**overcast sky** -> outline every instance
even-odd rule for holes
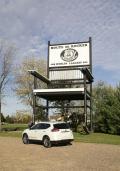
[[[87,41],[91,35],[92,38],[93,50],[93,71],[95,82],[102,80],[109,84],[116,85],[120,80],[120,0],[56,0],[0,0],[0,39],[6,39],[16,45],[18,49],[16,58],[19,62],[26,56],[31,54],[42,57],[47,57],[47,44],[49,39],[53,43],[59,43]],[[8,99],[7,97],[5,102],[9,105],[3,107],[3,111],[7,113],[9,108],[16,100],[10,94]],[[14,108],[9,110],[9,112],[15,112],[16,108],[19,109],[19,105],[15,103]]]

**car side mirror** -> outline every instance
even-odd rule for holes
[[[34,125],[33,122],[30,122],[28,125],[28,127],[30,130],[33,125]]]

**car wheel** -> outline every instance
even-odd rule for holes
[[[49,137],[45,136],[43,139],[43,143],[44,147],[49,148],[51,147],[51,142]]]
[[[29,139],[27,134],[24,134],[22,139],[24,144],[29,144]]]
[[[70,141],[66,144],[68,145],[72,145],[72,142]]]

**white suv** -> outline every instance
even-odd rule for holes
[[[57,143],[61,142],[70,144],[69,143],[74,139],[72,131],[70,128],[68,123],[64,122],[40,122],[34,125],[30,128],[25,130],[24,131],[22,134],[22,139],[24,144],[29,144],[30,139],[31,140],[35,140],[42,141],[43,145],[48,148],[49,146],[50,148],[53,143]]]

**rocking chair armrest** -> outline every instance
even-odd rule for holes
[[[94,79],[90,71],[86,68],[82,68],[81,70],[83,74],[85,74],[87,78],[90,82],[93,82]]]
[[[50,84],[50,80],[36,71],[37,70],[28,70],[29,73],[35,77],[39,79],[45,83],[48,84]]]

